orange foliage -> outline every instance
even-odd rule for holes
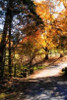
[[[48,48],[49,49],[55,48],[56,47],[60,44],[62,44],[61,36],[62,37],[67,37],[67,1],[65,0],[58,0],[60,4],[62,1],[65,8],[62,12],[58,13],[58,17],[56,18],[54,18],[54,15],[52,14],[54,14],[53,10],[54,4],[52,3],[48,0],[49,1],[46,0],[44,1],[39,3],[35,3],[36,5],[36,11],[39,16],[40,16],[43,21],[45,26],[44,27],[43,40],[44,38],[45,44]],[[67,40],[63,39],[63,42],[66,47],[66,41]]]

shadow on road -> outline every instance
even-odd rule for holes
[[[63,76],[59,76],[61,77],[56,77],[42,78],[35,79],[21,80],[13,79],[11,83],[10,82],[10,87],[9,85],[6,87],[9,87],[4,90],[6,91],[4,91],[7,96],[6,96],[4,100],[67,100],[67,79]]]

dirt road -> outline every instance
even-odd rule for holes
[[[49,77],[56,76],[60,76],[61,74],[61,70],[66,67],[67,67],[67,62],[63,62],[63,63],[52,66],[49,67],[44,69],[45,70],[42,70],[37,73],[30,76],[29,78],[31,78],[31,77],[35,79],[38,78]]]
[[[27,79],[23,80],[22,78],[17,80],[18,79],[14,79],[11,84],[9,88],[5,91],[5,95],[8,95],[4,98],[6,99],[0,99],[3,100],[67,100],[67,77],[61,76],[61,73],[60,75],[62,68],[67,67],[67,63],[66,61],[58,64],[57,63],[53,66],[48,67],[45,69],[39,71],[28,77]]]

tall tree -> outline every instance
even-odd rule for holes
[[[24,8],[24,5],[26,5],[30,11],[34,16],[37,16],[35,17],[34,18],[35,21],[38,17],[38,20],[36,22],[38,26],[40,22],[41,23],[42,22],[38,15],[36,14],[34,8],[35,8],[32,0],[22,0],[24,1],[18,0],[7,0],[7,8],[5,16],[5,22],[2,35],[2,39],[0,45],[0,69],[1,67],[0,75],[3,76],[4,74],[4,54],[6,46],[6,42],[7,30],[9,34],[9,73],[11,77],[11,26],[13,18],[13,16],[20,13],[20,11],[21,13]]]
[[[3,76],[4,74],[4,57],[3,59],[5,50],[6,44],[6,39],[8,28],[9,22],[10,24],[11,14],[11,9],[13,5],[13,0],[8,0],[7,3],[8,1],[7,5],[7,9],[5,17],[5,22],[2,35],[2,39],[0,45],[0,63],[1,71],[0,75]]]

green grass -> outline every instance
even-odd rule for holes
[[[3,100],[7,95],[5,93],[1,93],[0,96],[0,100]]]
[[[48,66],[34,66],[34,70],[42,69]]]

